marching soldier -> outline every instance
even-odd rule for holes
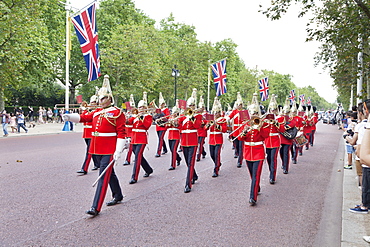
[[[264,141],[269,135],[269,130],[266,122],[261,121],[260,114],[260,108],[257,99],[257,93],[253,93],[252,104],[248,108],[248,110],[251,115],[251,119],[247,123],[242,131],[241,140],[244,141],[243,156],[246,161],[251,180],[250,197],[249,202],[251,206],[255,206],[257,201],[257,196],[260,190],[260,177],[262,172],[263,162],[265,158],[265,150]]]
[[[92,122],[84,122],[83,125],[84,125],[83,132],[83,137],[86,144],[86,152],[85,159],[82,166],[81,170],[80,170],[76,172],[82,175],[83,175],[87,174],[89,165],[91,161],[93,155],[89,153],[90,144],[92,136]],[[92,111],[91,110],[86,102],[82,102],[80,109],[82,110],[81,114],[84,115],[88,114]],[[95,107],[97,103],[97,97],[98,96],[94,95],[90,98],[90,105],[91,107]],[[97,170],[98,168],[98,164],[94,156],[93,160],[94,164],[94,168],[91,170]]]
[[[299,130],[303,128],[305,122],[304,121],[302,117],[297,115],[297,109],[295,101],[294,100],[292,104],[290,116],[294,119],[296,123],[296,127]],[[295,164],[297,163],[298,158],[298,154],[302,155],[302,146],[301,146],[297,143],[296,139],[294,139],[291,147],[292,159],[292,163]],[[300,105],[300,107],[302,103],[301,101]]]
[[[212,109],[212,114],[214,114],[214,120],[207,123],[206,128],[210,130],[209,137],[209,145],[210,155],[214,163],[214,171],[212,177],[218,177],[221,164],[221,151],[223,143],[223,133],[226,133],[227,127],[226,118],[221,116],[222,111],[222,107],[217,97],[215,97]]]
[[[237,162],[237,166],[239,169],[242,165],[243,159],[243,142],[236,138],[240,133],[242,130],[243,121],[241,119],[239,115],[239,111],[243,110],[243,101],[239,91],[237,94],[237,99],[235,103],[235,105],[236,109],[233,110],[227,118],[230,123],[232,126],[232,131],[230,135],[231,138],[233,138],[234,154],[234,158],[238,158]]]
[[[289,139],[281,133],[280,132],[281,142],[280,153],[280,157],[282,161],[282,165],[283,173],[287,175],[289,171],[290,155],[291,146],[293,142],[293,139]],[[296,124],[295,120],[289,116],[290,110],[289,102],[289,98],[287,98],[284,106],[282,110],[282,115],[276,120],[280,123],[283,123],[285,127],[285,130],[293,128],[295,128]]]
[[[123,198],[118,179],[115,173],[111,162],[118,160],[124,147],[127,148],[128,144],[125,131],[125,116],[119,108],[112,106],[114,102],[112,93],[109,82],[109,76],[105,74],[102,88],[98,91],[99,103],[100,107],[88,114],[83,115],[73,114],[67,114],[63,115],[64,121],[83,122],[92,122],[92,135],[89,152],[94,156],[99,164],[100,174],[106,169],[108,169],[99,180],[92,206],[86,213],[94,216],[98,215],[101,209],[105,196],[108,185],[109,184],[112,191],[113,199],[107,203],[107,206],[111,206],[120,202]]]
[[[308,141],[305,146],[305,150],[308,150],[312,137],[311,138],[312,132],[313,121],[312,118],[313,114],[312,115],[311,112],[312,111],[308,108],[313,108],[310,106],[306,106],[306,113],[304,117],[305,123],[303,127],[303,133],[306,138]],[[313,113],[313,111],[312,112]]]
[[[276,102],[275,94],[272,93],[270,103],[268,107],[268,113],[269,113],[264,121],[269,124],[266,126],[269,131],[269,135],[265,140],[266,152],[267,156],[266,157],[269,168],[270,173],[269,178],[269,183],[273,185],[276,181],[277,162],[277,158],[279,151],[281,143],[280,135],[279,133],[284,131],[285,129],[284,125],[279,123],[276,119],[278,112],[278,106]]]
[[[198,144],[197,161],[200,161],[201,155],[203,159],[204,159],[206,155],[206,151],[204,149],[205,139],[207,136],[207,129],[205,128],[204,127],[207,121],[204,119],[205,115],[203,115],[204,107],[205,109],[203,97],[201,95],[198,106],[198,111],[197,113],[202,115],[202,122],[201,126],[198,130]]]
[[[132,137],[132,133],[133,125],[131,124],[128,123],[131,122],[135,119],[136,115],[137,117],[138,111],[136,107],[135,109],[135,103],[134,98],[132,93],[130,96],[130,104],[131,110],[130,108],[130,113],[127,113],[126,120],[126,129],[127,139],[128,137],[130,141]],[[129,165],[130,165],[131,158],[133,150],[133,147],[131,141],[128,149],[125,161],[123,164],[124,166]]]
[[[168,120],[170,113],[169,109],[167,107],[161,92],[159,94],[159,101],[160,109],[156,109],[160,112],[154,115],[153,119],[155,120],[156,126],[156,130],[158,138],[158,143],[157,152],[155,156],[155,157],[159,157],[161,156],[162,149],[163,147],[163,152],[162,154],[166,154],[168,152],[166,144],[164,140],[164,137],[166,132],[166,128],[165,124]]]
[[[313,146],[314,142],[314,138],[316,130],[316,125],[318,122],[318,113],[314,111],[316,111],[316,107],[315,106],[311,106],[312,111],[311,115],[312,113],[312,129],[311,133],[310,146]]]
[[[181,126],[181,144],[186,164],[187,164],[188,168],[185,187],[184,192],[188,194],[191,190],[192,186],[198,178],[198,176],[195,171],[195,162],[196,154],[198,143],[197,129],[200,128],[201,124],[202,116],[199,114],[195,114],[196,98],[196,89],[193,89],[192,96],[187,100],[187,104],[188,108],[186,111],[184,116],[179,118],[179,122]]]
[[[180,131],[181,127],[179,121],[180,112],[180,108],[178,106],[178,100],[175,101],[177,101],[176,105],[172,108],[172,114],[168,121],[166,125],[167,126],[168,134],[168,139],[169,145],[171,152],[171,165],[169,169],[170,170],[174,170],[176,167],[176,165],[179,166],[182,159],[181,158],[177,151],[178,147],[180,143]]]
[[[152,116],[145,111],[147,111],[146,107],[145,100],[140,100],[138,104],[138,114],[135,118],[130,120],[129,123],[133,125],[132,138],[131,142],[133,146],[133,151],[135,155],[135,160],[133,170],[132,177],[129,184],[133,184],[137,182],[139,173],[141,166],[145,172],[144,177],[149,177],[150,174],[154,172],[152,168],[144,157],[143,155],[145,147],[148,143],[147,134],[147,130],[151,127],[153,120]],[[144,91],[144,99],[146,93]]]

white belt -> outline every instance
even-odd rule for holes
[[[269,136],[279,136],[279,133],[270,133]]]
[[[242,126],[244,124],[234,124],[234,126]]]
[[[129,128],[133,128],[133,125],[124,125]]]
[[[92,125],[84,125],[84,128],[92,128]]]
[[[244,142],[245,145],[254,146],[259,145],[263,145],[263,142],[261,141],[259,142]]]
[[[146,130],[142,129],[134,129],[131,131],[136,132],[146,132]]]
[[[168,130],[170,130],[175,131],[180,129],[177,128],[168,128]]]
[[[209,134],[222,134],[222,132],[209,132]]]
[[[117,136],[117,133],[104,133],[96,132],[92,132],[92,136],[99,136],[104,137]]]
[[[198,131],[196,130],[182,130],[181,133],[195,133]]]

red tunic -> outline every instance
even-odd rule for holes
[[[243,127],[239,127],[243,124],[241,120],[240,119],[239,115],[239,111],[238,109],[234,109],[230,114],[228,117],[230,118],[230,121],[233,129],[232,130],[234,133],[230,136],[235,137],[239,135],[239,134],[243,129]],[[239,130],[236,130],[237,129]]]
[[[144,114],[144,115],[130,119],[129,124],[133,125],[132,133],[131,144],[146,144],[148,143],[147,136],[147,130],[151,127],[153,120],[152,116],[148,114]]]
[[[296,127],[296,122],[294,118],[289,117],[287,122],[286,123],[285,116],[281,116],[277,118],[277,120],[279,123],[283,123],[284,127],[290,127],[288,128]],[[284,136],[280,134],[281,140],[281,144],[293,145],[293,139],[288,139],[284,137]]]
[[[127,137],[130,137],[131,139],[132,135],[133,124],[132,124],[135,117],[131,116],[131,117],[127,119],[126,124],[126,131]]]
[[[208,129],[209,129],[209,145],[212,145],[223,144],[223,133],[226,133],[227,129],[227,126],[226,119],[222,117],[221,117],[216,120],[216,124],[211,125]]]
[[[122,139],[126,138],[125,125],[125,116],[118,107],[110,107],[108,108],[99,108],[95,110],[88,114],[80,115],[80,122],[92,122],[92,136],[90,146],[89,153],[93,154],[102,155],[110,155],[114,154],[116,147],[116,142],[118,137]]]
[[[198,137],[207,137],[207,128],[205,126],[208,122],[208,121],[204,119],[202,115],[201,114],[202,118],[201,121],[201,125],[199,129],[198,127]]]
[[[281,143],[280,132],[284,132],[285,130],[285,128],[283,124],[279,124],[277,121],[276,124],[272,123],[266,123],[268,124],[262,127],[265,128],[269,131],[269,135],[268,136],[265,140],[265,144],[266,148],[275,148],[280,147]]]
[[[181,127],[179,122],[176,126],[169,124],[166,125],[168,132],[168,140],[180,140],[180,131]],[[170,118],[169,122],[172,122],[170,121],[174,118]]]
[[[202,116],[198,114],[192,117],[184,116],[179,118],[179,123],[181,123],[181,146],[198,146],[198,138],[197,129],[200,128],[201,124]]]
[[[313,123],[312,119],[307,117],[306,115],[304,118],[305,123],[303,127],[303,133],[306,134],[311,133],[312,131],[312,127]]]
[[[84,122],[83,124],[84,126],[82,127],[84,127],[83,131],[83,135],[82,137],[86,139],[91,139],[92,137],[92,122]],[[81,114],[82,115],[86,115],[90,113],[88,110],[84,110]]]
[[[255,161],[264,160],[265,158],[265,150],[264,141],[269,135],[269,130],[268,128],[260,127],[262,128],[250,129],[244,137],[243,134],[240,138],[243,142],[244,140],[243,153],[243,158],[248,161]]]
[[[318,118],[315,114],[312,118],[312,130],[316,130],[316,125],[318,122]]]

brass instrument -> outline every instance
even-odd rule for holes
[[[194,113],[195,113],[193,109],[192,108],[188,108],[187,110],[186,108],[185,115],[189,117],[193,117]]]
[[[250,120],[245,124],[244,124],[238,128],[239,129],[240,127],[244,127],[244,128],[235,138],[231,139],[228,140],[232,142],[234,141],[241,136],[243,136],[247,134],[251,129],[259,129],[262,125],[261,117],[253,115],[252,115]]]
[[[215,122],[214,120],[210,120],[205,126],[207,128],[209,128],[216,123]]]
[[[171,115],[167,116],[161,117],[155,120],[155,122],[157,125],[162,127],[165,126],[165,125],[168,121],[168,119],[170,116]]]

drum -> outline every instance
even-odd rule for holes
[[[308,141],[302,132],[299,132],[297,135],[297,136],[294,140],[295,145],[299,147],[301,147],[307,144]]]

